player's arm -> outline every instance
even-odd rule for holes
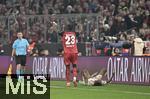
[[[10,58],[11,62],[15,59],[14,58],[16,50],[15,48],[12,49],[11,60]]]
[[[26,39],[26,46],[28,50],[29,44],[29,43]]]
[[[109,83],[112,81],[115,74],[116,73],[113,73],[109,80],[106,82]]]
[[[15,49],[13,47],[11,56],[13,57],[15,54]]]
[[[29,43],[26,39],[26,46],[27,56],[29,54],[30,56],[30,51],[28,54],[29,44]]]
[[[12,46],[12,52],[11,56],[14,57],[16,50],[16,48],[17,46],[15,41]]]

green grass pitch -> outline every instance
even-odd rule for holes
[[[70,87],[69,88],[65,87],[65,81],[51,81],[50,84],[50,99],[150,99],[150,86],[131,85],[117,84],[111,84],[103,86],[86,86],[79,84],[77,88],[74,88],[73,85]]]

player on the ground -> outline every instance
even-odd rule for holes
[[[20,74],[24,74],[25,70],[26,61],[27,49],[29,45],[28,41],[27,40],[23,38],[23,33],[22,32],[18,32],[17,35],[18,39],[15,40],[12,47],[13,47],[12,53],[12,57],[11,60],[13,60],[14,55],[15,57],[17,68],[16,69],[16,73],[18,77],[18,78],[20,82],[22,78],[21,78]]]
[[[113,74],[108,81],[104,80],[102,80],[103,76],[105,76],[107,71],[106,69],[99,70],[101,71],[99,73],[95,73],[91,75],[90,74],[88,71],[88,69],[87,71],[86,69],[82,71],[82,81],[80,81],[81,84],[95,86],[101,86],[107,84],[111,82],[113,77],[114,77],[114,72]]]
[[[71,25],[67,25],[65,32],[62,33],[62,41],[64,52],[64,62],[66,66],[66,86],[69,87],[70,85],[70,67],[71,63],[73,67],[73,79],[74,87],[77,87],[77,63],[78,51],[76,41],[76,34],[77,33],[73,32],[73,26]]]

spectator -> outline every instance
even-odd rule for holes
[[[38,49],[35,48],[31,51],[30,56],[35,56],[33,57],[38,56],[39,56],[39,52]]]
[[[40,56],[49,56],[49,51],[45,49],[46,50],[42,50],[40,53]]]
[[[59,56],[63,56],[64,52],[62,48],[60,48],[59,50],[58,48],[57,55]]]
[[[4,55],[4,52],[3,45],[4,44],[0,43],[0,55]]]
[[[78,42],[85,42],[98,41],[104,38],[103,36],[118,36],[118,40],[124,41],[129,39],[132,34],[139,36],[144,40],[149,41],[150,37],[150,28],[149,30],[150,21],[149,12],[150,8],[150,4],[149,0],[1,0],[0,3],[0,40],[6,43],[8,39],[12,42],[16,36],[16,32],[20,30],[24,33],[25,37],[32,41],[37,41],[41,43],[49,42],[47,43],[56,42],[60,42],[59,38],[58,33],[63,31],[65,25],[69,24],[73,24],[75,32],[79,34],[78,38]]]
[[[142,56],[143,54],[144,43],[142,39],[137,37],[137,38],[134,39],[134,55],[137,56]]]

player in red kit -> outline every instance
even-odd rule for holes
[[[64,52],[64,62],[66,66],[66,86],[69,87],[70,85],[70,66],[72,63],[73,69],[73,79],[74,87],[77,87],[77,63],[78,51],[76,41],[76,33],[74,32],[72,32],[72,26],[70,25],[67,26],[67,31],[62,33],[62,41]]]

